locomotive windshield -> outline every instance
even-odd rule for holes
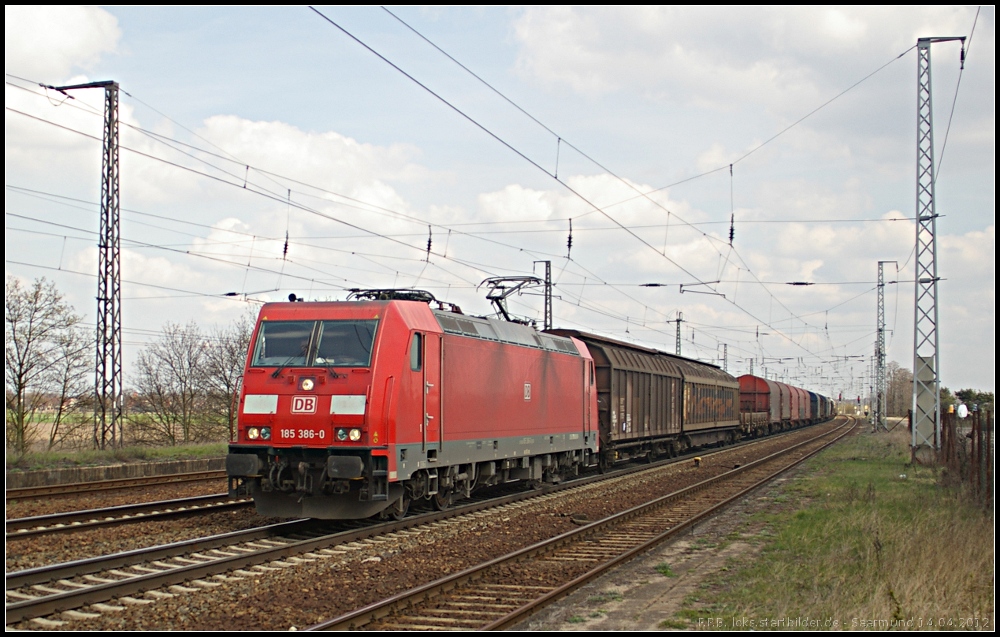
[[[377,320],[328,320],[324,321],[269,321],[262,323],[255,345],[251,365],[255,367],[366,367],[370,365]]]

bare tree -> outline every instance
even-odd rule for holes
[[[139,395],[140,410],[146,415],[131,413],[131,419],[139,438],[154,442],[164,442],[171,445],[195,441],[205,414],[204,369],[208,347],[197,325],[192,322],[186,326],[170,323],[165,325],[163,335],[140,352],[136,367],[136,389]]]
[[[41,278],[26,288],[16,277],[7,276],[5,288],[5,368],[6,440],[7,448],[16,454],[23,455],[37,438],[44,422],[49,424],[48,444],[51,449],[65,433],[62,427],[68,414],[78,405],[80,396],[87,391],[86,380],[89,369],[87,350],[91,342],[78,328],[81,319],[65,301],[53,283]],[[54,411],[54,420],[49,414]]]
[[[210,337],[205,359],[206,389],[208,393],[209,409],[230,429],[236,417],[236,407],[235,396],[242,381],[250,340],[255,323],[255,313],[247,311],[230,326],[215,330]]]
[[[907,369],[901,367],[898,362],[892,361],[886,366],[887,390],[887,416],[905,416],[910,408],[912,400],[912,373]]]
[[[53,387],[53,412],[48,437],[48,450],[71,440],[80,441],[85,439],[81,434],[92,429],[94,418],[94,393],[93,378],[95,350],[93,336],[76,327],[67,329],[58,342],[59,357],[52,368],[51,383]],[[93,436],[88,436],[87,440],[93,445]]]

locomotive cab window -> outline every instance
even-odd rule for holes
[[[257,339],[252,366],[303,366],[307,363],[314,326],[314,321],[282,321],[262,323]]]
[[[316,352],[315,365],[345,367],[369,367],[377,321],[321,321],[320,332]]]
[[[270,321],[262,323],[258,334],[251,365],[255,367],[369,367],[378,320],[343,320],[338,321]]]
[[[422,368],[423,349],[422,344],[423,339],[421,333],[414,333],[411,343],[410,354],[410,365],[412,371],[420,371]]]

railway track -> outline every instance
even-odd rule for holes
[[[227,493],[209,495],[146,503],[124,505],[95,509],[11,519],[6,520],[6,540],[86,530],[98,527],[118,526],[135,523],[170,519],[250,507],[254,505],[250,499],[230,500]]]
[[[223,582],[309,561],[331,558],[361,548],[360,542],[416,527],[539,496],[545,492],[531,491],[476,502],[444,511],[416,515],[397,522],[383,523],[369,520],[337,522],[301,520],[101,557],[9,573],[6,577],[6,625],[32,619],[38,627],[55,627],[64,623],[59,620],[45,620],[45,616],[64,611],[77,618],[94,614],[76,610],[89,605],[97,611],[109,608],[105,602],[116,599],[133,605],[149,602],[132,596],[149,591],[156,597],[191,591],[191,587],[210,588]]]
[[[405,535],[420,534],[442,523],[463,525],[487,509],[502,512],[506,506],[524,506],[524,500],[559,497],[559,491],[580,488],[601,481],[624,479],[629,473],[646,472],[671,463],[666,461],[604,476],[599,475],[540,490],[517,493],[501,498],[486,499],[444,511],[416,515],[397,522],[356,521],[347,523],[297,521],[113,555],[10,573],[6,577],[6,615],[8,628],[29,619],[33,622],[20,627],[56,627],[64,621],[58,618],[90,618],[122,608],[121,604],[143,605],[158,597],[169,597],[200,589],[208,589],[247,577],[258,578],[270,571],[336,557],[364,548],[371,550],[372,543],[389,544]],[[737,449],[733,446],[700,454],[707,459],[717,455],[722,456]]]
[[[310,628],[314,630],[496,630],[508,628],[614,567],[671,539],[838,440],[854,428],[846,424],[833,431],[629,510],[422,586]]]
[[[8,489],[5,492],[6,501],[62,495],[80,494],[158,485],[164,485],[221,479],[226,479],[225,469],[209,471],[193,472],[98,481]]]
[[[145,600],[136,600],[129,596],[148,591],[187,583],[210,588],[212,584],[201,579],[252,566],[270,560],[278,560],[289,557],[316,533],[310,521],[297,520],[268,526],[150,548],[10,573],[6,575],[6,618],[7,624],[117,599],[142,604]]]

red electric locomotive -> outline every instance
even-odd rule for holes
[[[231,495],[252,495],[259,513],[270,516],[351,519],[379,514],[404,515],[411,501],[426,500],[441,508],[481,487],[514,480],[555,482],[598,460],[598,430],[594,364],[586,346],[576,339],[541,333],[521,324],[464,316],[455,306],[432,308],[433,296],[417,291],[369,291],[348,302],[271,303],[263,306],[254,332],[240,395],[237,425],[226,461]]]

